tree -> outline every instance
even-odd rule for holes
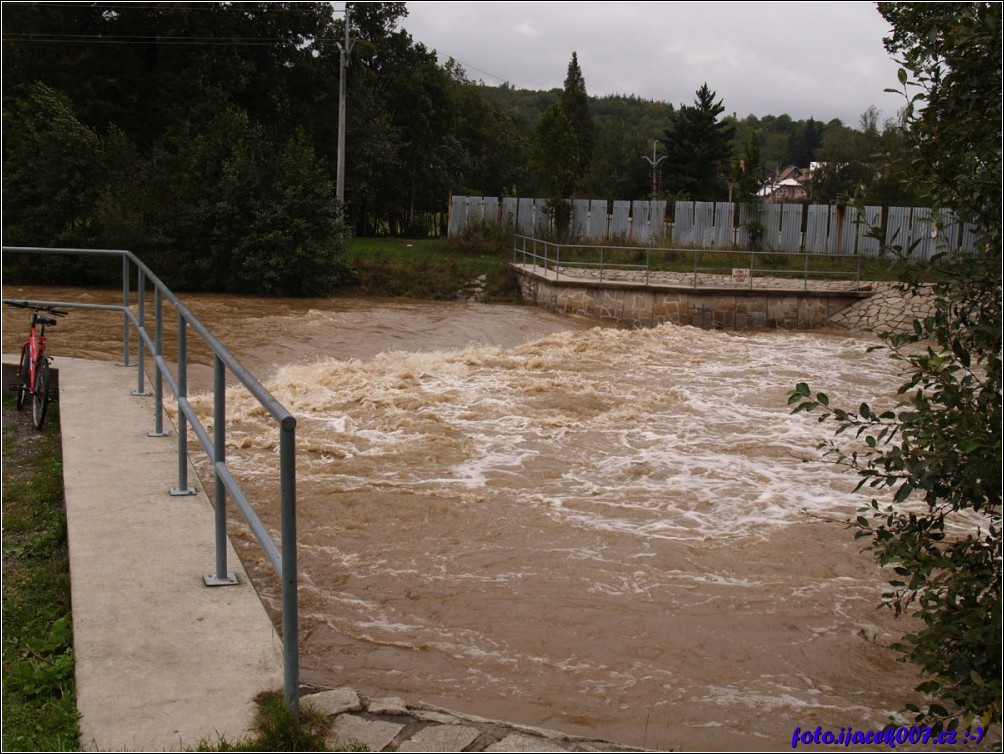
[[[665,188],[678,196],[699,200],[726,199],[728,192],[726,177],[729,171],[734,124],[717,118],[725,110],[721,100],[715,102],[716,93],[704,83],[697,91],[693,106],[684,105],[679,108],[665,133],[667,156],[663,170]]]
[[[863,403],[856,412],[832,407],[827,396],[799,383],[790,399],[796,411],[817,410],[837,425],[836,433],[854,433],[865,442],[857,451],[845,450],[831,440],[824,444],[836,460],[860,474],[859,485],[886,492],[892,501],[873,499],[852,524],[880,564],[891,566],[895,574],[884,602],[898,614],[915,613],[920,625],[894,645],[904,659],[919,665],[927,679],[916,689],[935,698],[923,707],[906,706],[917,722],[947,728],[991,725],[1001,721],[1001,435],[1002,417],[1001,366],[1002,268],[1001,245],[1001,5],[996,3],[879,3],[879,10],[894,28],[885,46],[903,65],[899,77],[907,102],[905,121],[916,155],[912,179],[936,207],[952,211],[975,227],[979,242],[975,254],[937,256],[926,272],[936,275],[934,315],[915,323],[912,333],[883,336],[891,355],[908,369],[909,377],[900,389],[901,405],[883,411]],[[916,273],[903,279],[905,291],[917,292]],[[895,250],[909,257],[910,248]]]
[[[584,79],[575,52],[573,52],[567,71],[561,98],[561,106],[576,138],[579,161],[576,178],[580,178],[585,174],[591,159],[595,140],[593,123],[589,111],[589,104]]]
[[[548,197],[569,198],[573,191],[580,159],[577,140],[572,126],[560,105],[554,105],[546,111],[537,126],[531,156],[531,166],[539,192]]]

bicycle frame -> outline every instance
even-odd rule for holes
[[[43,359],[47,359],[45,351],[46,340],[45,335],[45,320],[41,324],[39,333],[38,328],[39,312],[33,309],[30,314],[30,330],[28,339],[23,345],[21,351],[23,364],[26,350],[28,354],[28,373],[27,391],[30,396],[35,394],[37,370]]]

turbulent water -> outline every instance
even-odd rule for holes
[[[789,414],[787,393],[799,380],[824,389],[840,404],[889,403],[900,378],[887,356],[866,351],[870,341],[831,333],[760,332],[733,334],[666,325],[645,331],[600,327],[526,308],[355,300],[305,301],[185,296],[191,307],[297,417],[302,681],[325,686],[348,684],[368,696],[397,695],[479,714],[655,748],[790,748],[793,729],[875,729],[912,696],[916,673],[860,632],[882,645],[910,626],[876,609],[886,577],[841,524],[868,498],[852,492],[857,478],[819,460],[815,446],[829,431],[811,416]],[[250,486],[266,524],[279,528],[275,501],[276,433],[245,395],[233,389],[229,458]],[[74,313],[49,340],[54,353],[115,359],[122,325],[107,315]],[[268,606],[275,611],[278,594],[261,558],[238,530],[239,547]],[[67,298],[80,292],[5,288],[4,295]],[[4,351],[12,351],[17,339],[4,312]],[[208,385],[204,366],[194,380]],[[210,400],[193,401],[209,414]]]

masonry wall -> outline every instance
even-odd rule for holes
[[[788,292],[773,290],[695,289],[643,286],[613,283],[600,284],[565,280],[548,280],[523,270],[516,271],[523,300],[565,314],[595,317],[637,327],[648,327],[667,322],[710,329],[734,329],[739,330],[761,328],[811,329],[824,327],[831,316],[870,294],[859,292]]]

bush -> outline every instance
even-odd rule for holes
[[[884,411],[863,403],[855,412],[831,406],[828,396],[799,383],[789,399],[795,411],[821,411],[820,421],[836,421],[836,435],[851,433],[866,443],[860,451],[846,451],[834,439],[821,444],[835,461],[857,471],[860,485],[886,491],[893,502],[870,501],[852,524],[880,564],[892,566],[895,574],[884,602],[898,614],[914,613],[921,625],[894,646],[909,661],[919,665],[927,679],[916,689],[935,698],[924,707],[906,706],[916,721],[940,729],[968,728],[976,720],[984,728],[1001,720],[1001,432],[1002,420],[1001,349],[1002,293],[1000,155],[1001,92],[1001,4],[879,3],[880,10],[894,27],[886,48],[902,55],[901,83],[908,98],[907,124],[918,157],[913,165],[914,180],[936,207],[953,210],[978,228],[978,251],[968,256],[938,255],[929,266],[935,274],[936,311],[904,336],[883,335],[889,354],[909,369],[899,406]],[[918,273],[909,273],[902,286],[909,291],[918,288]],[[908,258],[911,249],[893,248],[892,252]]]

